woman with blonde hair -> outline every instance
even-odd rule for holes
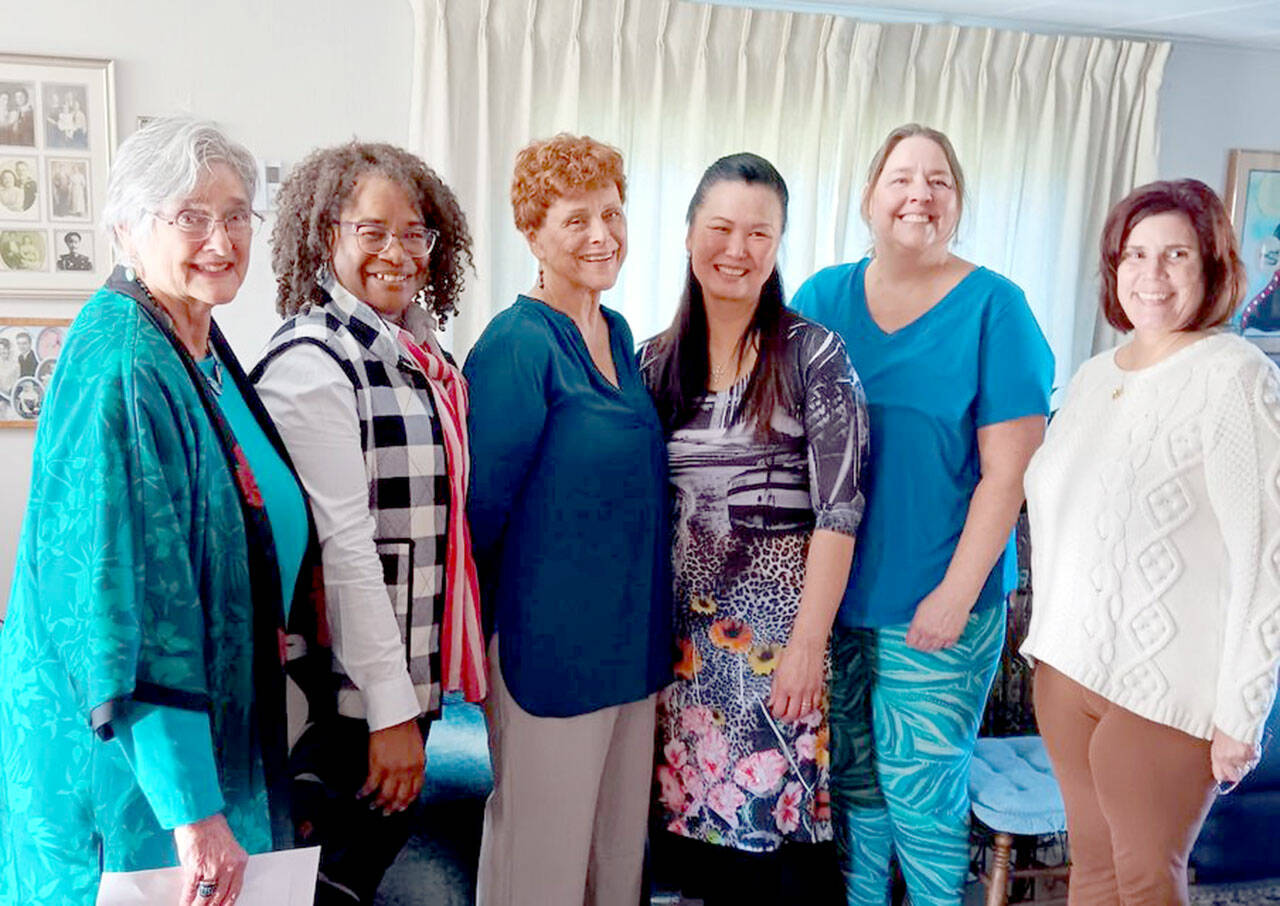
[[[1003,277],[954,255],[950,250],[964,202],[964,176],[949,139],[939,131],[912,123],[893,130],[873,159],[862,195],[862,212],[875,241],[872,257],[820,271],[801,287],[794,299],[795,308],[841,334],[867,393],[873,443],[860,548],[836,623],[832,689],[833,799],[850,903],[887,903],[890,856],[896,852],[913,904],[953,906],[961,901],[968,864],[968,773],[977,731],[1004,638],[1003,556],[1021,505],[1023,470],[1043,435],[1053,358],[1019,287]]]

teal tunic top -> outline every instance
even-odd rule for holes
[[[468,512],[486,612],[498,632],[502,674],[517,703],[536,716],[570,716],[643,698],[670,682],[673,658],[666,452],[661,424],[638,370],[631,333],[622,315],[603,307],[619,386],[609,383],[596,367],[572,318],[539,301],[523,296],[489,323],[463,367],[470,389],[469,433],[473,467]]]
[[[797,311],[840,333],[864,388],[870,415],[871,450],[867,474],[867,507],[859,536],[859,547],[838,618],[845,627],[879,627],[911,622],[917,605],[943,579],[967,517],[969,502],[981,476],[976,429],[1023,416],[1048,414],[1054,359],[1019,286],[993,272],[979,267],[915,321],[893,332],[882,331],[868,312],[864,290],[865,271],[870,259],[820,270],[801,286],[791,302]],[[1002,559],[991,571],[974,606],[974,613],[999,604],[1006,593]]]
[[[203,782],[212,760],[223,813],[240,844],[253,853],[287,843],[287,802],[275,795],[284,785],[283,607],[274,547],[254,474],[193,364],[172,335],[166,318],[120,270],[87,304],[71,329],[45,401],[36,438],[32,483],[6,620],[0,635],[0,891],[16,902],[92,903],[100,865],[107,870],[133,870],[175,864],[172,835],[164,823],[218,809]],[[206,761],[163,750],[176,731],[165,719],[171,708],[191,712],[209,725],[209,744],[190,742]],[[152,802],[144,782],[150,770],[166,761],[180,763],[188,795]],[[210,341],[241,387],[249,386],[214,326]],[[131,735],[137,765],[112,738],[118,728]]]

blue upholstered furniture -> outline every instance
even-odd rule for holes
[[[973,814],[992,834],[993,864],[982,876],[987,888],[987,906],[1003,906],[1007,901],[1007,886],[1011,878],[1027,877],[1063,879],[1067,872],[1066,867],[1010,869],[1010,860],[1015,836],[1039,837],[1066,831],[1066,820],[1063,802],[1040,736],[1001,737],[978,738],[971,770],[969,787]]]

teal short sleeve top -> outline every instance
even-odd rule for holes
[[[867,508],[851,575],[838,617],[843,626],[881,627],[911,622],[917,604],[942,580],[966,521],[971,496],[980,478],[978,428],[1030,415],[1048,415],[1054,358],[1019,286],[986,268],[977,267],[922,316],[896,331],[884,332],[867,309],[863,280],[870,259],[823,269],[804,283],[792,299],[795,310],[839,333],[866,392],[872,437],[867,480]],[[973,608],[975,613],[1001,603],[1006,592],[1002,557],[990,573]]]

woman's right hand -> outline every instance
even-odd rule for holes
[[[182,871],[182,890],[178,906],[232,906],[241,891],[248,854],[237,842],[222,814],[217,813],[202,820],[175,828],[173,832],[178,856]],[[210,896],[199,896],[200,882],[215,884]]]

